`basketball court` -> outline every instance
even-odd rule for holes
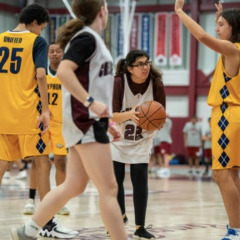
[[[146,222],[146,226],[153,224],[150,232],[154,234],[157,239],[163,239],[170,240],[183,239],[190,240],[195,239],[200,240],[204,239],[219,240],[225,235],[226,215],[218,188],[211,178],[202,178],[200,173],[198,176],[188,174],[187,166],[179,167],[172,166],[171,171],[172,173],[170,179],[164,179],[156,178],[155,174],[149,175],[149,197]],[[79,236],[73,239],[91,240],[102,239],[111,239],[106,236],[106,231],[101,220],[98,204],[98,195],[95,186],[91,182],[83,195],[73,199],[66,205],[72,213],[68,216],[58,216],[59,220],[65,226],[79,231]],[[16,170],[12,170],[11,177],[9,180],[3,180],[3,184],[0,191],[0,197],[1,201],[0,208],[0,240],[11,240],[10,229],[18,226],[31,217],[22,214],[28,195],[28,180],[15,180]],[[129,220],[126,226],[129,236],[133,234],[135,229],[132,190],[129,174],[127,173],[125,182],[126,190],[126,202],[127,216]],[[54,167],[51,172],[51,181],[54,185]],[[204,169],[200,169],[202,174]],[[38,238],[41,239],[49,239],[47,238]]]

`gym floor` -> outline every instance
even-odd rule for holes
[[[218,187],[211,177],[203,178],[199,175],[189,175],[187,166],[180,167],[174,166],[171,169],[171,177],[168,179],[161,179],[156,177],[154,173],[149,174],[149,196],[146,223],[146,227],[151,224],[152,228],[148,230],[158,239],[175,240],[181,239],[188,240],[201,240],[205,239],[212,240],[220,240],[226,234],[225,226],[227,223],[227,218]],[[100,217],[98,202],[98,195],[95,186],[90,182],[84,194],[71,200],[67,205],[71,213],[69,216],[58,216],[61,223],[66,227],[79,231],[79,236],[73,239],[91,240],[102,239],[109,239]],[[0,240],[11,240],[10,229],[21,225],[31,216],[26,216],[22,214],[26,200],[28,199],[28,180],[15,180],[17,172],[13,168],[10,179],[4,179],[0,192]],[[132,197],[132,189],[129,174],[127,172],[125,181],[126,197],[126,206],[127,216],[129,220],[126,226],[130,238],[135,231],[134,218],[134,211]],[[53,166],[51,173],[51,182],[54,182],[55,170]],[[204,169],[200,169],[202,174]],[[48,238],[38,238],[42,240]],[[39,203],[38,198],[35,202]],[[52,187],[56,187],[53,183]]]

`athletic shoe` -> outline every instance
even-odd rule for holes
[[[37,240],[37,238],[35,237],[31,237],[26,235],[25,232],[25,226],[17,229],[15,228],[11,229],[11,235],[13,240]]]
[[[27,215],[33,215],[35,211],[35,207],[34,200],[32,199],[28,199],[25,205],[23,213]]]
[[[20,171],[16,177],[16,179],[20,179],[18,180],[23,179],[27,178],[27,171],[25,170],[21,170],[23,171]]]
[[[156,171],[156,175],[161,178],[169,178],[170,176],[170,172],[169,168],[162,168]]]
[[[152,240],[150,239],[155,239],[155,236],[148,232],[147,230],[151,228],[153,226],[151,225],[150,225],[146,228],[145,228],[142,226],[138,228],[135,232],[133,236],[133,239],[138,239],[143,240],[147,239],[145,240],[149,239]]]
[[[10,179],[10,172],[8,171],[6,171],[3,176],[3,179]]]
[[[222,240],[240,240],[240,233],[234,229],[230,228],[229,227],[228,225],[226,226],[227,230],[227,234],[225,236]]]
[[[55,217],[54,217],[51,224],[48,224],[43,227],[39,234],[40,236],[45,237],[53,238],[68,239],[76,237],[79,233],[78,231],[73,231],[75,230],[68,229],[62,226]]]
[[[58,214],[63,215],[69,215],[70,213],[69,209],[67,207],[63,207],[58,213]]]

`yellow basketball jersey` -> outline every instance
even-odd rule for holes
[[[223,102],[236,105],[240,105],[240,67],[239,70],[238,75],[233,77],[227,75],[226,71],[225,71],[222,59],[222,56],[220,56],[217,64],[216,68],[211,85],[207,101],[210,106],[218,106],[222,104]],[[240,52],[240,43],[236,43],[236,45],[239,49]]]
[[[37,118],[40,115],[38,111],[39,103],[39,93],[37,85],[37,81],[35,78],[35,66],[33,60],[33,48],[37,35],[29,32],[30,31],[18,32],[14,32],[8,31],[0,34],[0,77],[1,81],[0,94],[0,107],[1,111],[0,118],[0,133],[5,134],[34,134],[40,131],[36,128]]]
[[[50,71],[48,71],[47,79],[48,91],[48,102],[49,108],[52,114],[51,121],[51,122],[55,122],[62,123],[62,96],[61,83],[59,79],[55,76],[52,75]]]

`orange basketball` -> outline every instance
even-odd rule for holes
[[[160,129],[163,124],[165,123],[166,119],[166,113],[164,107],[159,103],[155,101],[147,101],[142,104],[136,109],[139,113],[137,116],[139,119],[139,126],[143,129],[150,131]]]

